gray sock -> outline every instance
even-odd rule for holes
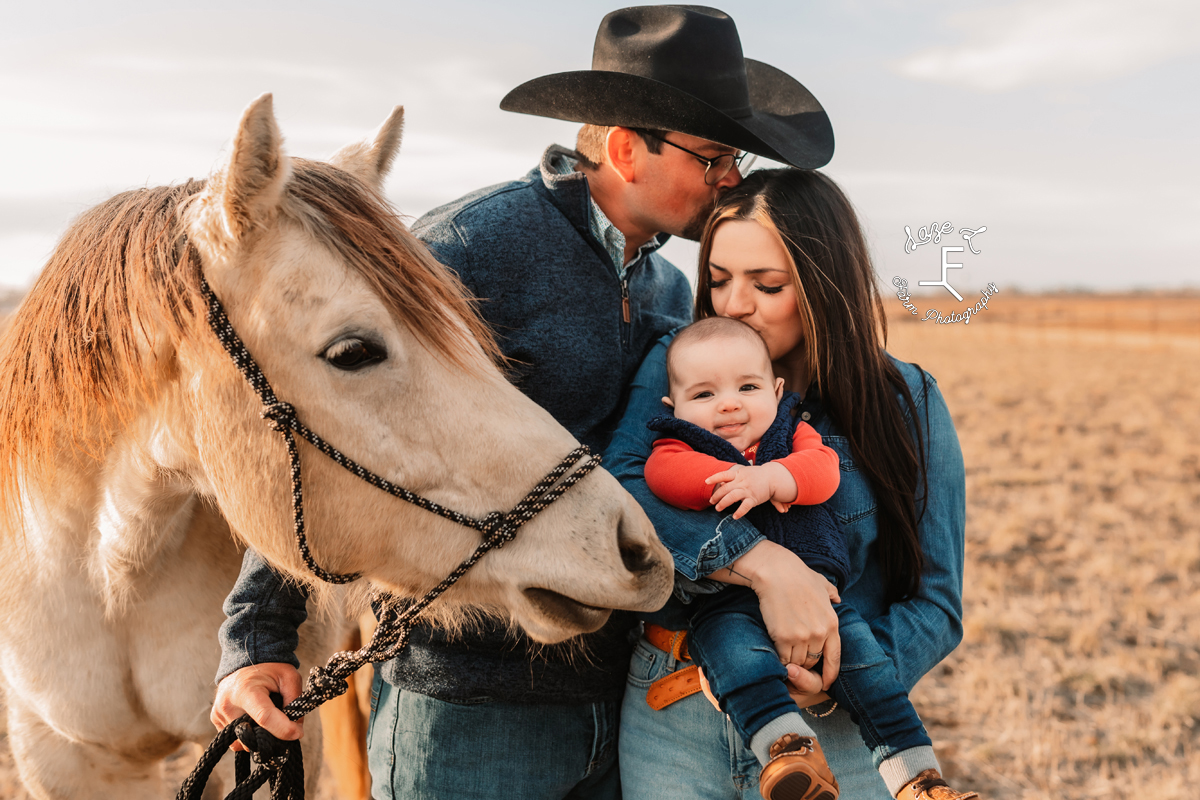
[[[763,766],[770,760],[769,751],[771,746],[778,738],[787,733],[794,733],[815,738],[815,734],[800,714],[796,712],[788,712],[770,721],[762,728],[751,736],[750,748]]]
[[[885,760],[879,766],[880,775],[884,780],[890,794],[895,797],[903,787],[913,780],[925,769],[941,770],[931,746],[919,746],[901,751]]]

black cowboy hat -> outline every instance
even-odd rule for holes
[[[800,83],[775,67],[743,57],[740,41],[733,18],[716,9],[697,6],[639,6],[611,12],[602,21],[596,38],[591,70],[558,73],[530,80],[509,92],[499,106],[505,110],[577,122],[682,132],[803,168],[814,169],[828,164],[834,149],[833,130],[827,115],[813,95]]]

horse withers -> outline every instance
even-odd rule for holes
[[[261,404],[207,326],[199,287],[203,274],[280,399],[294,405],[303,423],[379,476],[475,518],[509,509],[578,443],[552,418],[507,382],[497,365],[498,349],[459,282],[406,230],[382,198],[381,183],[399,147],[403,114],[397,108],[372,140],[343,149],[328,164],[286,157],[268,94],[249,105],[238,128],[228,165],[207,180],[127,192],[92,208],[70,227],[0,341],[0,531],[6,554],[0,566],[0,666],[7,695],[10,743],[25,784],[37,798],[162,797],[161,760],[185,742],[208,742],[223,600],[238,573],[243,545],[252,547],[296,581],[311,582],[292,533],[292,490],[284,442],[260,418]],[[515,542],[489,554],[431,611],[445,624],[469,606],[504,612],[538,641],[555,642],[602,627],[612,608],[648,610],[660,607],[671,589],[671,559],[635,502],[603,470],[595,470],[520,530]],[[357,573],[395,595],[417,595],[435,585],[479,544],[479,533],[385,495],[301,442],[308,539],[314,559],[332,573]],[[302,627],[302,670],[327,656],[332,627],[318,614]],[[316,719],[307,724],[306,748],[319,743]]]

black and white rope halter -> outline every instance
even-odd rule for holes
[[[340,452],[298,420],[294,406],[279,400],[265,376],[231,324],[222,305],[202,275],[200,288],[206,304],[208,325],[263,404],[261,415],[283,438],[289,453],[295,538],[305,564],[321,580],[340,585],[360,578],[359,574],[337,574],[324,569],[314,559],[306,537],[300,457],[295,438],[297,434],[335,462],[369,484],[407,502],[481,533],[483,541],[443,580],[416,602],[405,606],[383,593],[376,596],[380,619],[371,641],[362,649],[335,653],[324,666],[311,669],[304,691],[282,710],[293,721],[348,690],[347,679],[363,665],[392,659],[405,647],[417,616],[472,568],[487,552],[512,540],[520,528],[598,466],[601,460],[584,445],[572,451],[508,513],[493,512],[480,519],[456,512],[380,477]],[[303,795],[303,773],[298,742],[279,742],[246,716],[234,721],[215,737],[180,790],[177,800],[198,800],[214,767],[236,738],[254,752],[257,766],[251,773],[245,753],[239,753],[238,786],[227,796],[233,800],[249,799],[255,790],[270,780],[273,800],[299,800]]]

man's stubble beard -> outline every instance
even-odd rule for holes
[[[705,227],[709,217],[715,207],[717,197],[714,197],[705,207],[698,211],[694,217],[686,223],[684,227],[680,233],[680,237],[692,241],[700,241]]]

